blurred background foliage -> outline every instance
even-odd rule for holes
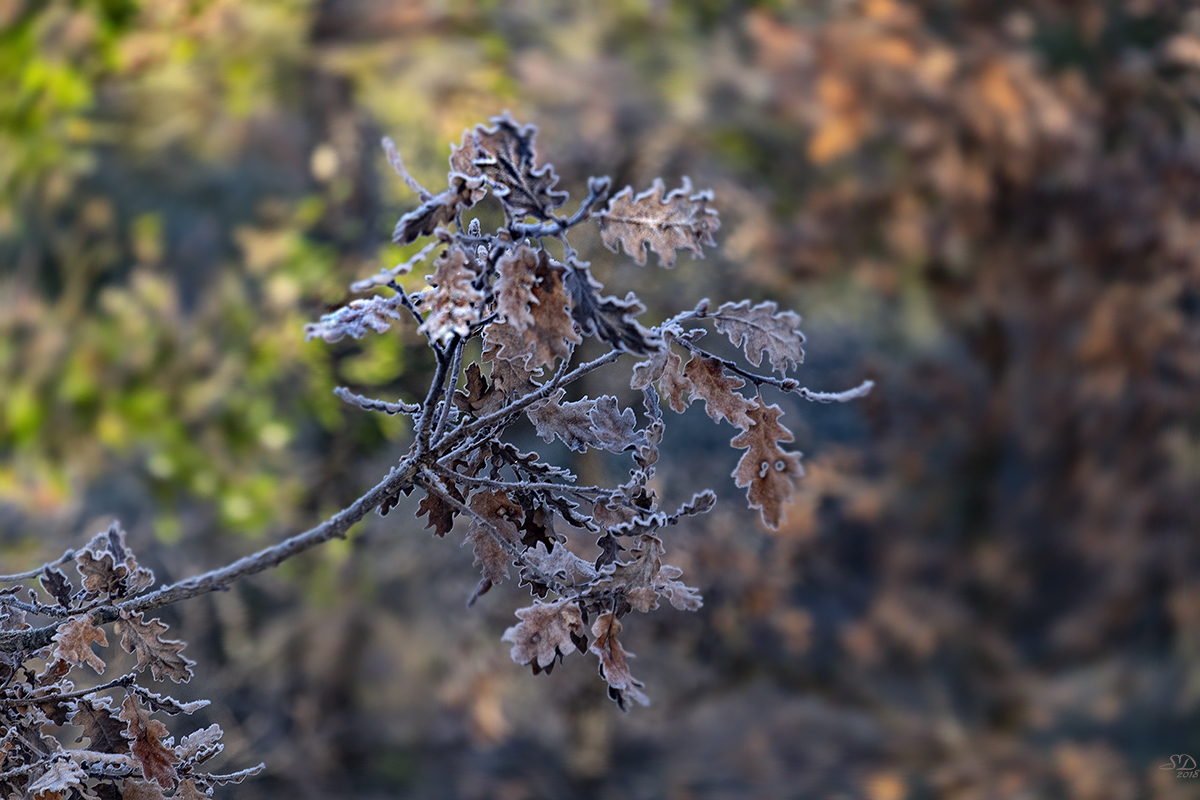
[[[672,534],[672,558],[707,598],[699,615],[662,610],[628,628],[654,706],[620,716],[582,658],[537,679],[513,665],[499,636],[524,598],[511,586],[464,612],[474,580],[469,553],[428,536],[407,506],[277,573],[173,610],[200,676],[190,688],[228,732],[230,769],[266,759],[269,775],[238,796],[473,798],[1185,798],[1196,786],[1158,768],[1174,753],[1200,753],[1200,40],[1200,12],[1183,0],[870,0],[559,3],[548,0],[0,0],[0,548],[6,571],[28,568],[121,518],[163,578],[190,575],[311,524],[353,498],[406,447],[404,425],[338,406],[332,386],[413,400],[431,364],[411,326],[356,343],[304,343],[301,325],[344,299],[347,284],[409,255],[389,244],[390,226],[415,200],[390,171],[376,143],[391,134],[418,180],[436,188],[462,129],[506,109],[541,126],[540,147],[578,199],[589,174],[645,189],[656,176],[714,187],[723,222],[716,254],[670,271],[636,267],[584,236],[576,243],[613,294],[636,289],[655,319],[701,299],[771,298],[804,313],[810,353],[800,377],[815,389],[842,389],[870,376],[878,386],[868,401],[834,409],[783,400],[809,472],[779,534],[759,529],[728,475],[737,457],[701,412],[673,420],[658,481],[669,499],[711,485],[724,500],[712,516]],[[573,465],[588,477],[622,479],[626,465],[588,454]],[[616,374],[598,377],[587,391],[624,391]]]

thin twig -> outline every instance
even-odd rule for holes
[[[46,570],[57,567],[74,559],[76,554],[74,550],[67,550],[64,554],[54,561],[47,563],[36,569],[17,574],[0,576],[0,582],[7,583],[38,577],[43,574]]]
[[[136,681],[137,673],[132,672],[103,684],[91,688],[68,693],[34,697],[12,698],[0,698],[0,707],[37,704],[67,700],[79,698],[120,686],[129,687]]]
[[[444,397],[443,405],[435,431],[432,438],[434,442],[438,441],[442,436],[445,430],[449,416],[454,394],[457,388],[462,363],[465,340],[459,339],[455,348],[453,362],[450,373],[450,383],[449,388]]]
[[[433,419],[436,414],[437,404],[443,390],[449,363],[449,359],[446,349],[437,353],[437,369],[424,403],[417,434],[416,453],[418,458],[428,450],[433,423]],[[447,348],[457,348],[461,338],[455,333]]]
[[[561,484],[542,482],[531,482],[525,481],[513,482],[463,475],[440,465],[435,465],[435,469],[440,473],[455,480],[470,484],[514,491],[546,491],[572,493],[580,495],[595,494],[611,495],[615,496],[620,494],[620,489],[609,489],[597,486],[586,486],[580,487],[567,484]]]
[[[365,410],[382,412],[389,415],[404,414],[415,414],[421,410],[421,406],[402,402],[393,403],[372,398],[357,394],[344,387],[336,387],[333,391],[336,396],[349,404],[357,406]]]
[[[393,141],[390,137],[383,137],[382,143],[385,153],[390,164],[396,172],[413,191],[418,195],[422,202],[430,201],[434,195],[418,183],[405,168],[400,154]]]
[[[106,606],[93,611],[91,617],[93,624],[102,625],[119,619],[122,612],[145,612],[197,596],[221,590],[239,579],[260,573],[333,538],[343,538],[350,528],[389,497],[411,484],[417,472],[417,462],[412,458],[406,458],[379,483],[351,504],[318,526],[228,565],[176,583],[114,606]],[[52,625],[34,629],[0,632],[0,652],[35,651],[50,644],[59,626]]]
[[[718,362],[725,368],[750,381],[757,387],[764,385],[774,386],[785,392],[796,394],[810,401],[823,403],[838,402],[845,402],[868,395],[874,385],[873,381],[867,380],[852,389],[841,392],[818,392],[800,386],[797,380],[790,378],[778,378],[756,374],[742,368],[735,362],[718,356],[701,348],[689,341],[677,337],[676,341],[691,352]]]

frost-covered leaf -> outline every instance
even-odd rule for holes
[[[620,412],[615,396],[603,396],[595,400],[586,398],[572,402],[560,402],[565,393],[561,388],[547,401],[530,408],[527,413],[539,436],[550,444],[556,437],[573,450],[585,452],[588,447],[618,452],[645,443],[645,436],[636,429],[636,418],[632,409]]]
[[[591,423],[591,432],[597,447],[613,452],[620,452],[646,444],[646,436],[636,429],[636,418],[632,409],[619,410],[616,397],[605,395],[595,400],[594,406],[589,413],[589,419]]]
[[[175,750],[179,763],[185,763],[200,764],[222,752],[223,746],[220,742],[223,732],[218,724],[214,723],[207,727],[194,732],[184,737]]]
[[[677,510],[674,514],[670,516],[669,521],[673,523],[684,517],[698,515],[708,513],[715,506],[716,500],[716,495],[710,490],[704,490],[703,492],[693,495],[692,499]]]
[[[794,480],[804,475],[799,454],[786,452],[778,446],[778,442],[791,442],[794,438],[791,432],[777,422],[783,411],[776,405],[767,406],[759,398],[748,414],[753,424],[732,439],[731,446],[738,448],[748,448],[732,474],[739,487],[748,487],[747,496],[751,507],[760,509],[763,522],[772,529],[778,529],[783,519],[783,508],[790,498],[794,488]]]
[[[677,413],[681,413],[687,409],[691,401],[686,395],[695,393],[695,388],[690,379],[685,375],[682,358],[674,352],[668,346],[663,365],[663,369],[659,377],[659,386],[663,394],[668,400],[670,407]]]
[[[763,353],[767,354],[774,370],[783,373],[803,362],[803,335],[799,330],[800,316],[792,311],[778,312],[775,302],[767,302],[751,307],[749,299],[739,303],[724,303],[713,316],[718,331],[727,335],[734,346],[743,347],[747,357],[754,366],[760,366]]]
[[[569,194],[553,190],[559,179],[549,164],[537,169],[534,142],[537,130],[534,125],[520,126],[507,112],[501,116],[491,118],[494,128],[478,125],[470,135],[464,133],[461,147],[454,148],[451,155],[451,168],[468,176],[483,175],[512,218],[519,221],[528,215],[547,221],[552,217],[551,210],[565,204]]]
[[[429,516],[425,528],[433,528],[436,536],[442,537],[452,529],[457,512],[455,508],[440,497],[428,491],[420,503],[416,515],[416,517]],[[448,484],[449,491],[456,495],[456,491],[452,485]]]
[[[473,517],[465,540],[472,545],[476,564],[480,566],[483,578],[495,586],[509,576],[508,565],[509,557],[503,545],[495,538],[497,534],[514,547],[519,544],[520,538],[516,523],[523,513],[520,505],[514,502],[502,491],[477,491],[470,499],[469,507],[485,521],[486,525]]]
[[[459,411],[474,416],[485,416],[501,408],[505,403],[504,395],[493,387],[483,375],[478,364],[472,361],[466,368],[464,372],[465,381],[462,390],[454,393],[452,401]]]
[[[592,626],[592,633],[595,638],[589,649],[600,658],[600,673],[609,685],[608,696],[615,701],[622,710],[627,710],[630,699],[647,706],[649,701],[642,691],[644,684],[632,677],[626,660],[634,655],[626,652],[616,637],[623,627],[612,612],[600,615]]]
[[[483,178],[451,173],[449,177],[449,188],[426,201],[420,206],[401,217],[393,232],[393,242],[401,246],[409,244],[420,237],[433,235],[439,227],[449,227],[455,220],[460,211],[473,205],[481,195]]]
[[[755,403],[748,400],[736,390],[745,384],[741,378],[726,375],[721,362],[696,353],[683,370],[683,376],[691,383],[692,401],[699,397],[705,401],[705,410],[714,421],[726,420],[735,426],[744,430],[752,423],[747,411],[755,407]],[[674,394],[670,394],[674,407]]]
[[[152,711],[166,713],[170,715],[186,714],[190,715],[211,704],[209,700],[198,700],[186,702],[181,702],[169,696],[154,693],[138,685],[134,685],[132,689],[145,701]]]
[[[567,294],[563,281],[564,267],[551,260],[545,251],[540,251],[535,274],[538,280],[532,291],[537,303],[529,310],[534,323],[523,332],[531,357],[529,365],[534,368],[553,364],[556,358],[569,359],[571,352],[570,344],[579,344],[582,340],[575,330],[571,314],[571,297]]]
[[[75,741],[79,744],[85,736],[90,741],[89,750],[106,753],[129,753],[129,741],[121,734],[126,725],[114,715],[111,697],[80,698],[72,704],[74,710],[70,718],[71,724],[82,727],[83,731]]]
[[[36,800],[56,800],[64,797],[73,789],[82,789],[88,776],[73,759],[62,757],[51,762],[48,769],[29,785],[26,790],[28,796]]]
[[[584,263],[573,262],[564,277],[565,287],[572,300],[572,315],[584,336],[596,336],[617,349],[641,355],[661,350],[663,344],[633,319],[646,310],[632,291],[622,301],[612,296],[601,297],[599,293],[604,287],[592,278]]]
[[[185,779],[180,785],[176,791],[172,796],[172,800],[207,800],[211,795],[211,789],[206,791],[202,791],[194,779]]]
[[[471,284],[477,276],[468,266],[470,259],[466,252],[458,248],[446,250],[435,262],[436,273],[426,279],[434,288],[421,293],[417,309],[430,313],[419,329],[435,341],[445,343],[455,334],[466,338],[470,333],[471,327],[479,321],[481,307],[484,295]]]
[[[665,187],[661,179],[655,179],[651,189],[635,196],[631,187],[627,187],[611,198],[608,207],[599,217],[602,241],[611,250],[616,253],[621,245],[640,265],[646,262],[646,246],[658,254],[661,266],[671,268],[675,261],[675,249],[682,248],[689,250],[696,259],[704,255],[701,245],[716,246],[711,233],[720,227],[717,212],[706,205],[712,200],[711,190],[694,193],[690,181],[684,177],[682,187],[664,196]]]
[[[336,311],[323,315],[318,322],[307,324],[304,329],[306,341],[318,336],[328,342],[336,342],[348,335],[356,339],[365,336],[368,328],[378,333],[386,332],[392,324],[391,320],[399,320],[402,306],[398,295],[387,297],[378,295],[368,298],[354,300]]]
[[[539,252],[522,242],[501,256],[496,265],[498,276],[494,286],[498,315],[516,330],[523,332],[536,323],[529,309],[538,303],[533,291],[538,279]],[[549,258],[543,250],[540,257]]]
[[[682,570],[672,565],[663,564],[655,577],[653,587],[659,595],[667,598],[671,605],[680,610],[696,611],[704,604],[697,589],[689,587],[677,580],[682,574]]]
[[[496,322],[488,325],[483,332],[484,344],[482,359],[492,364],[490,378],[492,389],[500,394],[502,398],[520,397],[538,387],[531,378],[542,371],[531,367],[530,362],[532,357],[523,335],[506,322]]]
[[[585,629],[579,608],[572,599],[565,599],[552,603],[535,602],[532,606],[519,609],[515,612],[521,622],[507,629],[501,639],[512,643],[511,656],[514,662],[524,665],[534,663],[541,668],[549,667],[558,656],[564,655],[576,648],[575,642]]]
[[[60,658],[76,666],[81,666],[86,663],[98,674],[103,674],[106,664],[91,648],[93,642],[105,648],[108,644],[104,630],[94,625],[88,615],[71,619],[59,626],[53,638],[55,645],[52,658]]]
[[[61,607],[67,609],[71,608],[72,600],[72,587],[66,575],[58,569],[47,566],[39,578],[44,589],[54,597],[57,604]]]
[[[128,573],[127,568],[122,564],[115,564],[111,553],[105,552],[98,554],[89,549],[83,549],[76,556],[77,568],[83,580],[83,587],[91,595],[107,594],[118,598],[126,592],[124,583]]]
[[[125,778],[121,787],[121,800],[166,800],[164,793],[157,783],[147,780],[140,780],[133,778]]]
[[[191,665],[196,663],[180,654],[186,643],[178,640],[163,640],[160,635],[168,630],[168,626],[156,618],[145,622],[141,612],[129,612],[122,609],[121,616],[115,623],[115,630],[121,637],[122,648],[128,652],[137,654],[139,671],[150,666],[155,680],[161,680],[166,677],[177,683],[188,681],[192,675]]]
[[[162,739],[168,735],[167,727],[151,717],[148,711],[139,705],[134,695],[126,695],[120,718],[126,722],[126,736],[131,743],[130,750],[141,766],[144,779],[156,781],[163,789],[172,789],[178,784],[178,775],[174,765],[177,761],[175,752],[164,745]]]
[[[197,775],[197,779],[207,784],[217,785],[240,784],[247,778],[255,776],[261,773],[265,770],[265,764],[261,764],[229,774],[214,774],[202,773]]]

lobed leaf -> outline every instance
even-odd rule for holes
[[[70,718],[71,724],[82,727],[83,731],[75,741],[80,743],[84,737],[89,738],[89,750],[107,753],[129,753],[129,740],[122,735],[125,725],[113,714],[112,699],[108,697],[93,697],[76,700],[73,705],[74,710]]]
[[[718,331],[727,335],[735,346],[744,348],[745,355],[755,367],[760,366],[763,353],[767,354],[774,370],[783,373],[802,362],[804,355],[802,347],[805,337],[798,329],[801,317],[792,311],[777,312],[776,303],[767,301],[751,308],[749,299],[739,303],[724,303],[713,316]]]
[[[607,209],[598,216],[602,241],[614,253],[621,247],[642,266],[646,260],[646,247],[658,254],[661,267],[674,267],[676,249],[688,249],[696,259],[704,256],[701,245],[716,246],[711,233],[719,228],[719,218],[715,210],[707,208],[713,194],[708,190],[694,193],[689,179],[684,177],[682,187],[664,196],[665,187],[661,179],[655,179],[651,189],[635,196],[629,186],[611,198]]]
[[[619,410],[616,397],[604,396],[594,400],[586,398],[573,402],[561,402],[565,392],[560,389],[548,400],[532,407],[526,412],[540,437],[550,444],[557,438],[573,450],[584,453],[589,447],[618,453],[645,443],[645,435],[636,430],[636,418],[632,409]]]
[[[690,384],[693,401],[698,397],[705,401],[705,410],[714,421],[726,420],[735,426],[744,430],[750,427],[752,421],[747,412],[756,405],[735,390],[746,384],[741,378],[726,375],[720,361],[695,353],[683,370],[683,376]],[[674,393],[669,393],[674,409]]]
[[[160,635],[169,629],[167,625],[157,618],[145,621],[141,612],[130,612],[122,609],[120,618],[115,622],[115,631],[122,636],[121,643],[126,652],[137,654],[139,671],[150,667],[155,680],[162,680],[164,676],[177,683],[189,681],[192,676],[191,666],[196,663],[179,654],[187,643],[176,640],[163,640]]]
[[[498,276],[494,288],[498,315],[515,330],[523,332],[536,323],[530,309],[539,302],[533,292],[538,280],[539,253],[527,244],[521,243],[501,256],[496,265]],[[548,258],[545,251],[541,251],[541,257]]]
[[[328,342],[336,342],[348,335],[357,339],[365,336],[368,328],[378,333],[383,333],[390,329],[391,321],[400,319],[401,300],[398,294],[390,297],[378,296],[355,300],[331,313],[323,315],[318,322],[307,324],[304,329],[306,341],[318,336]]]
[[[48,769],[26,788],[27,796],[37,800],[58,800],[72,793],[72,790],[83,790],[88,776],[72,758],[60,757],[50,762]]]
[[[392,238],[395,243],[403,246],[411,243],[420,237],[433,235],[439,227],[448,227],[454,222],[461,211],[474,205],[482,196],[483,178],[453,173],[449,175],[449,188],[426,201],[420,206],[401,217],[394,229]]]
[[[585,265],[574,261],[564,277],[564,283],[572,302],[571,314],[584,336],[596,336],[617,349],[641,355],[661,351],[663,345],[650,332],[632,319],[646,310],[633,292],[628,292],[623,301],[611,296],[601,297],[598,292],[604,287],[592,278]]]
[[[777,530],[784,519],[783,508],[792,495],[795,480],[804,474],[800,461],[800,454],[787,452],[778,447],[778,442],[791,442],[794,438],[791,432],[777,422],[783,411],[776,405],[766,406],[759,397],[749,413],[752,424],[730,442],[733,447],[749,449],[739,461],[733,473],[738,487],[748,487],[747,495],[751,507],[760,509],[762,519],[768,527]]]
[[[515,547],[519,544],[520,538],[514,519],[519,520],[522,514],[520,505],[512,501],[504,491],[477,491],[470,499],[469,507],[485,522],[472,518],[465,542],[472,544],[476,565],[480,565],[484,580],[495,586],[509,576],[508,565],[509,557],[503,545],[496,539],[497,535]]]
[[[141,766],[143,777],[148,781],[153,781],[166,790],[173,789],[178,783],[179,777],[174,765],[178,760],[174,750],[164,746],[162,739],[169,734],[166,726],[149,716],[149,712],[140,706],[134,695],[130,694],[125,697],[120,718],[126,722],[126,736],[129,740],[131,752]]]
[[[595,653],[600,659],[600,673],[609,685],[608,694],[623,711],[627,710],[630,699],[647,706],[650,702],[641,690],[645,684],[632,677],[626,660],[634,655],[626,652],[616,637],[623,627],[611,611],[599,616],[591,629],[595,638],[588,651]]]
[[[68,620],[59,626],[53,637],[55,645],[51,658],[64,660],[76,666],[81,666],[86,663],[98,674],[103,674],[106,664],[90,647],[94,642],[105,648],[108,644],[105,631],[92,623],[90,616],[86,615]]]
[[[550,164],[537,168],[534,143],[537,129],[534,125],[520,126],[507,112],[501,116],[491,118],[494,128],[477,125],[473,131],[464,131],[461,146],[453,148],[450,159],[451,169],[466,176],[483,176],[495,195],[503,204],[510,219],[519,221],[530,215],[545,221],[553,218],[552,210],[563,205],[569,197],[567,192],[553,190],[559,178]]]
[[[455,335],[466,337],[470,335],[471,329],[479,321],[484,294],[473,286],[477,274],[467,266],[472,259],[463,249],[455,247],[444,251],[435,262],[435,274],[426,279],[434,288],[422,293],[417,303],[418,310],[429,313],[419,329],[434,341],[445,344]]]
[[[575,649],[577,640],[584,630],[584,624],[580,610],[573,600],[565,599],[550,603],[535,602],[531,607],[517,609],[515,613],[521,622],[507,629],[501,639],[512,643],[511,656],[514,662],[523,665],[534,663],[541,669],[550,666],[556,659]]]

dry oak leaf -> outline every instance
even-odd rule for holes
[[[220,742],[223,732],[218,724],[214,723],[206,728],[198,730],[184,737],[180,743],[175,749],[177,758],[180,763],[191,762],[195,764],[202,763],[218,754],[223,750],[223,746]]]
[[[496,265],[498,276],[494,286],[498,315],[516,330],[523,332],[536,323],[529,309],[538,303],[533,291],[537,281],[539,253],[527,244],[523,243],[501,256]],[[541,257],[547,257],[542,250]]]
[[[685,400],[685,393],[695,394],[695,388],[691,380],[684,373],[682,358],[668,348],[668,352],[664,360],[663,370],[659,378],[659,386],[663,394],[668,400],[670,407],[677,413],[682,413],[690,404],[690,398]]]
[[[53,800],[57,798],[63,798],[74,788],[82,789],[88,776],[73,759],[66,757],[62,757],[51,762],[48,769],[26,788],[26,795],[34,800]]]
[[[81,616],[70,620],[59,626],[53,638],[55,644],[52,659],[60,658],[76,666],[81,666],[86,663],[98,674],[103,674],[106,664],[90,647],[94,643],[106,648],[108,644],[104,630],[94,625],[89,616]]]
[[[428,515],[428,519],[425,528],[433,528],[436,536],[442,537],[452,529],[455,517],[459,511],[440,497],[428,491],[418,506],[416,517]],[[447,486],[453,495],[455,491],[452,485]]]
[[[485,416],[503,407],[505,400],[503,393],[489,383],[477,363],[471,362],[464,371],[465,384],[462,391],[455,392],[452,399],[455,406],[459,411],[476,417]]]
[[[210,794],[200,790],[195,780],[191,779],[187,779],[182,782],[177,790],[172,796],[173,800],[209,800]]]
[[[634,700],[642,705],[649,705],[649,700],[641,690],[645,684],[632,677],[626,660],[634,655],[627,653],[616,638],[623,626],[610,611],[599,616],[591,629],[595,638],[588,650],[594,653],[600,658],[600,673],[609,685],[608,696],[615,701],[622,710],[626,710],[630,699]]]
[[[550,666],[557,656],[564,655],[575,648],[575,640],[583,633],[584,625],[579,607],[571,600],[565,599],[552,603],[535,602],[532,606],[515,610],[521,622],[507,629],[501,639],[512,643],[511,656],[514,662],[523,665],[534,663],[541,669]]]
[[[83,731],[75,741],[79,744],[85,736],[90,740],[89,750],[106,753],[129,753],[129,741],[122,735],[125,725],[114,716],[111,697],[95,697],[91,699],[83,698],[74,702],[74,712],[70,718],[71,724],[82,727]]]
[[[421,237],[434,235],[438,227],[448,226],[455,221],[458,214],[463,208],[469,208],[483,196],[483,178],[453,173],[448,176],[449,188],[438,195],[429,199],[416,209],[402,216],[396,225],[393,234],[393,241],[400,246],[409,244]]]
[[[616,397],[603,396],[594,400],[586,398],[573,402],[561,403],[565,392],[560,388],[551,398],[530,408],[527,413],[539,436],[550,444],[557,438],[574,451],[583,452],[590,448],[619,452],[646,443],[645,435],[636,429],[636,418],[632,409],[619,410]]]
[[[767,354],[774,370],[783,373],[802,362],[804,355],[802,347],[806,337],[797,329],[801,321],[798,314],[792,311],[778,312],[776,304],[770,301],[751,307],[749,299],[737,304],[725,303],[713,315],[717,330],[727,335],[734,346],[743,347],[747,357],[754,366],[760,366],[763,353]]]
[[[683,371],[683,377],[690,383],[693,402],[698,397],[705,401],[705,410],[714,421],[727,420],[736,427],[744,430],[750,427],[751,419],[748,413],[756,404],[748,400],[736,390],[744,385],[744,381],[738,377],[726,375],[720,361],[696,353],[689,361]],[[671,393],[664,386],[664,392],[672,399],[672,408],[675,408],[675,394],[676,386]]]
[[[141,765],[143,776],[148,781],[155,781],[164,789],[173,789],[178,782],[178,775],[174,765],[177,760],[174,750],[165,746],[161,740],[169,734],[165,725],[151,717],[148,711],[140,706],[133,695],[127,695],[124,701],[120,718],[126,722],[126,736],[131,742],[130,748],[133,755]]]
[[[569,197],[567,192],[553,190],[559,179],[549,163],[539,169],[535,167],[536,155],[534,145],[537,129],[534,125],[521,126],[507,113],[489,120],[496,126],[488,129],[483,124],[464,132],[461,146],[453,147],[450,159],[451,169],[468,176],[484,176],[512,219],[519,221],[528,215],[545,221],[552,218],[552,209],[562,206]]]
[[[572,302],[571,314],[584,336],[594,335],[617,349],[640,355],[660,351],[663,346],[652,334],[633,319],[646,310],[633,292],[628,292],[623,301],[611,296],[601,297],[598,292],[604,287],[592,278],[585,263],[573,261],[564,278],[564,284]]]
[[[183,641],[160,639],[161,634],[168,630],[168,626],[157,618],[145,621],[141,612],[129,612],[122,609],[120,618],[115,622],[115,631],[120,634],[122,647],[128,652],[137,654],[139,671],[149,666],[155,680],[162,680],[164,676],[177,683],[189,681],[192,675],[191,667],[195,662],[179,654],[186,645]]]
[[[783,508],[792,495],[795,480],[804,474],[800,461],[800,454],[786,452],[778,446],[778,442],[791,442],[794,438],[791,431],[776,422],[783,412],[777,405],[766,406],[759,397],[749,413],[752,425],[730,441],[734,448],[748,448],[732,474],[738,487],[748,487],[747,496],[751,507],[760,509],[764,524],[777,531],[784,517]]]
[[[391,320],[399,320],[401,305],[399,294],[390,297],[378,296],[355,300],[331,313],[323,315],[318,322],[307,324],[304,329],[306,341],[318,336],[328,342],[337,342],[347,335],[357,339],[364,337],[368,328],[382,334],[391,328]]]
[[[470,259],[466,252],[457,247],[443,252],[435,262],[436,272],[426,280],[435,288],[422,293],[417,304],[418,310],[430,313],[419,329],[434,341],[444,343],[454,336],[467,337],[470,333],[472,326],[478,322],[484,295],[472,285],[477,275],[468,266]]]
[[[146,780],[139,780],[132,778],[125,778],[121,787],[121,800],[167,800],[161,788],[155,782]]]
[[[712,199],[711,191],[706,190],[694,194],[690,180],[684,177],[682,187],[664,196],[665,187],[661,179],[655,179],[651,189],[635,196],[629,186],[611,198],[607,209],[598,216],[603,244],[616,253],[621,245],[641,266],[646,262],[646,246],[658,254],[661,267],[674,267],[676,248],[688,249],[695,259],[704,256],[701,245],[716,246],[711,233],[719,228],[719,219],[716,211],[706,206]]]
[[[106,594],[119,597],[124,595],[126,590],[125,583],[128,571],[125,565],[115,563],[112,553],[106,552],[96,553],[89,549],[85,549],[76,554],[76,566],[83,580],[83,588],[91,595]]]
[[[535,370],[529,364],[531,357],[523,335],[505,322],[496,322],[488,325],[483,331],[484,345],[481,357],[492,364],[490,376],[492,391],[498,393],[503,400],[527,394],[538,387],[532,378],[541,372],[540,368]]]
[[[68,610],[71,606],[72,586],[64,573],[55,568],[47,566],[39,578],[42,587],[55,598],[57,605]]]
[[[483,577],[493,585],[499,584],[503,579],[509,577],[508,565],[509,557],[505,547],[496,539],[497,535],[514,547],[518,546],[521,537],[514,520],[519,520],[523,513],[520,505],[514,502],[502,491],[478,491],[470,498],[469,507],[479,518],[472,517],[465,543],[472,543],[475,557],[474,564],[480,565]]]
[[[571,313],[571,298],[564,287],[563,276],[566,270],[562,265],[552,261],[546,251],[540,251],[535,274],[538,280],[532,291],[537,304],[529,310],[534,323],[523,332],[528,351],[532,354],[530,366],[536,368],[554,363],[555,358],[569,359],[571,352],[570,344],[582,343],[582,337],[576,332]]]

